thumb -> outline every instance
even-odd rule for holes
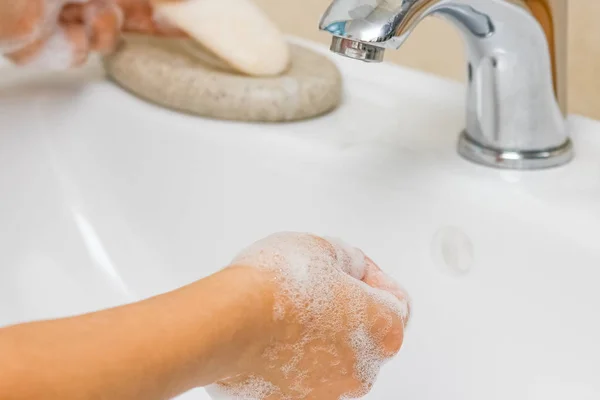
[[[403,342],[404,338],[404,331],[407,325],[410,315],[410,302],[406,293],[393,279],[388,276],[369,258],[365,257],[366,265],[365,270],[365,274],[362,281],[374,289],[378,289],[387,293],[391,301],[383,301],[376,296],[371,299],[371,307],[376,311],[369,313],[374,320],[371,324],[371,334],[375,337],[380,337],[382,348],[386,356],[391,357],[398,353]],[[400,301],[394,302],[394,298]]]
[[[402,304],[406,306],[405,310],[403,312],[403,324],[406,326],[410,317],[410,300],[408,295],[405,290],[400,287],[395,281],[381,270],[369,257],[365,257],[366,262],[365,271],[362,281],[373,288],[382,290],[393,294]]]

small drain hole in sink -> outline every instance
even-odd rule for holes
[[[433,236],[431,247],[432,259],[437,268],[446,273],[456,276],[463,276],[471,271],[473,264],[473,247],[471,239],[462,229],[452,226],[447,226],[439,229]]]

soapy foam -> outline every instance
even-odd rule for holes
[[[337,259],[341,261],[341,266],[346,273],[358,280],[362,280],[365,274],[365,254],[360,250],[347,244],[340,239],[339,238],[325,237],[325,239],[335,247]]]
[[[272,384],[258,377],[252,376],[243,385],[235,387],[225,387],[217,385],[212,385],[206,388],[206,391],[213,400],[227,400],[232,398],[242,400],[262,400],[271,395],[277,393],[278,389]]]
[[[385,357],[380,350],[379,341],[374,339],[367,326],[361,325],[355,331],[350,333],[350,339],[351,345],[357,354],[356,358],[355,377],[363,383],[365,387],[370,387],[374,382],[385,359]]]
[[[18,51],[31,44],[35,41],[36,36],[32,33],[30,34],[24,35],[17,37],[0,40],[0,53],[9,54]]]
[[[50,37],[41,49],[36,55],[28,64],[33,67],[55,70],[63,70],[72,66],[75,57],[73,44],[69,41],[65,32],[61,29],[57,29]]]
[[[374,382],[381,367],[388,359],[381,349],[381,343],[392,327],[392,315],[380,313],[375,319],[386,321],[374,335],[372,327],[364,324],[374,324],[375,320],[369,320],[367,303],[374,301],[385,306],[404,321],[408,315],[408,304],[392,294],[380,289],[373,288],[360,280],[366,275],[367,259],[361,251],[345,244],[337,239],[323,239],[307,234],[284,233],[267,237],[244,250],[234,259],[233,264],[254,266],[274,271],[282,284],[275,300],[274,319],[285,318],[285,304],[291,303],[301,325],[306,327],[299,340],[293,344],[275,344],[262,355],[273,369],[280,353],[293,354],[288,362],[280,368],[285,379],[294,379],[290,387],[294,392],[294,399],[303,399],[310,395],[310,389],[303,383],[307,376],[311,376],[307,366],[302,364],[307,348],[312,352],[323,352],[333,358],[331,368],[337,370],[341,375],[350,374],[363,385],[363,390],[358,393],[347,393],[344,398],[362,395]],[[255,379],[235,387],[218,386],[221,396],[212,399],[252,400],[264,398],[264,385],[258,385]],[[338,351],[334,345],[322,345],[332,341],[333,335],[347,338],[347,346],[353,350],[355,360],[352,372],[348,371],[337,361]],[[336,298],[343,298],[351,313],[336,312]],[[280,389],[271,387],[275,391]]]

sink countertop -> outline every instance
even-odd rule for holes
[[[473,165],[456,155],[456,139],[464,124],[464,86],[455,82],[390,64],[370,65],[335,57],[346,81],[345,101],[337,111],[317,119],[289,124],[245,124],[204,119],[172,112],[141,101],[105,80],[97,63],[72,73],[31,73],[9,68],[0,73],[0,225],[0,325],[33,319],[68,315],[132,301],[171,289],[207,275],[225,265],[240,248],[272,232],[284,230],[308,231],[341,237],[359,246],[409,290],[413,298],[413,317],[401,355],[385,367],[369,399],[587,399],[600,399],[600,321],[595,318],[600,304],[600,244],[600,123],[576,115],[568,118],[577,153],[574,162],[562,168],[540,171],[501,171]],[[201,389],[189,397],[206,398]]]

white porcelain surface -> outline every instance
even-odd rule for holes
[[[178,114],[140,101],[104,80],[96,67],[68,75],[30,78],[17,71],[0,71],[0,321],[0,325],[83,312],[138,299],[172,289],[218,270],[243,246],[270,233],[283,230],[309,231],[337,236],[358,245],[407,288],[413,297],[413,316],[401,355],[385,367],[368,400],[600,399],[600,244],[600,123],[573,116],[570,120],[577,152],[577,160],[564,168],[534,172],[501,171],[476,166],[458,158],[454,144],[463,125],[463,87],[459,84],[389,65],[368,65],[337,58],[346,79],[347,94],[344,104],[335,113],[311,121],[281,125],[228,123]],[[207,399],[201,389],[184,397]]]

